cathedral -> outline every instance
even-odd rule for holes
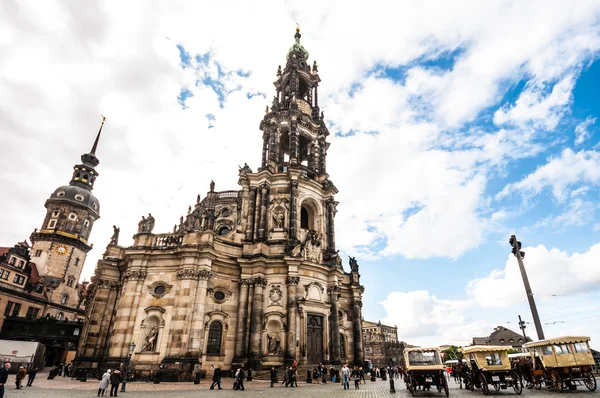
[[[345,272],[335,244],[336,188],[327,173],[326,163],[329,133],[318,103],[319,77],[317,63],[308,64],[309,54],[300,42],[301,35],[297,29],[294,43],[288,52],[285,68],[278,67],[273,102],[260,123],[263,141],[260,166],[254,172],[246,163],[239,171],[238,190],[216,191],[214,181],[203,198],[199,197],[170,233],[154,233],[154,217],[150,214],[141,219],[132,246],[119,246],[118,228],[96,268],[86,299],[87,316],[77,354],[77,367],[82,368],[112,368],[129,365],[136,374],[153,374],[160,370],[165,380],[191,380],[196,372],[222,365],[225,372],[241,366],[256,370],[298,363],[299,367],[317,364],[363,364],[362,295],[358,263],[350,257],[350,272]]]

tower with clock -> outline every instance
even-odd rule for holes
[[[81,155],[81,163],[75,165],[72,177],[69,185],[61,186],[56,189],[45,202],[47,212],[40,229],[31,234],[30,238],[33,244],[31,248],[31,260],[35,263],[40,276],[39,281],[42,285],[50,301],[58,306],[49,311],[56,311],[56,314],[49,314],[61,318],[65,314],[64,310],[77,309],[80,302],[78,284],[87,253],[93,248],[88,240],[95,221],[100,218],[100,209],[99,202],[92,192],[98,174],[95,168],[100,163],[95,154],[104,123],[104,117],[94,143],[90,152]]]

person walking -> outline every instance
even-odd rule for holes
[[[352,373],[352,377],[354,381],[355,387],[355,389],[359,389],[360,379],[360,372],[359,370],[355,365]]]
[[[0,370],[0,398],[3,398],[4,394],[4,387],[8,379],[8,374],[11,367],[11,363],[9,362],[5,362],[3,367]]]
[[[106,388],[108,387],[110,383],[110,379],[111,371],[109,368],[103,375],[100,382],[98,386],[98,395],[96,396],[104,396]]]
[[[28,373],[28,380],[26,386],[31,387],[34,380],[36,376],[38,369],[39,368],[35,367]]]
[[[119,370],[113,370],[115,371],[111,373],[110,378],[110,382],[111,386],[110,395],[112,397],[117,397],[118,395],[118,387],[121,382],[121,375]]]
[[[366,384],[365,375],[364,369],[361,367],[360,366],[359,371],[360,380],[362,380],[363,384]]]
[[[270,371],[270,387],[272,388],[277,381],[277,369],[276,371],[275,367],[272,367]]]
[[[350,371],[346,364],[344,364],[342,370],[341,369],[343,384],[344,390],[345,390],[349,389],[349,385]]]
[[[236,390],[241,389],[243,392],[244,390],[244,385],[243,383],[245,378],[245,374],[243,368],[241,368],[239,369],[238,378],[238,382]]]
[[[25,368],[22,366],[20,366],[17,371],[16,376],[16,389],[21,389],[22,387],[22,381],[25,377],[26,373],[27,373]]]
[[[222,367],[220,364],[214,371],[212,379],[212,383],[210,387],[210,390],[214,390],[215,385],[217,385],[218,389],[222,389],[221,386]]]

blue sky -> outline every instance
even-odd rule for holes
[[[0,200],[0,221],[12,227],[0,230],[0,244],[8,245],[22,239],[42,222],[44,199],[59,185],[68,183],[71,167],[92,142],[100,113],[108,117],[99,151],[100,175],[95,190],[103,212],[90,238],[96,245],[84,267],[88,278],[112,233],[112,224],[121,226],[123,240],[134,234],[140,215],[151,211],[157,220],[156,232],[169,231],[200,192],[203,196],[211,179],[219,190],[236,189],[238,165],[258,166],[261,151],[259,123],[274,94],[273,79],[292,42],[296,22],[301,26],[303,44],[318,63],[321,80],[319,99],[331,132],[327,171],[340,192],[336,228],[337,247],[359,260],[365,292],[364,318],[400,325],[399,338],[415,344],[467,343],[472,336],[489,334],[495,325],[511,326],[518,314],[531,320],[514,257],[509,256],[508,236],[516,232],[527,253],[525,259],[543,318],[566,322],[548,326],[547,334],[588,334],[600,342],[600,307],[593,304],[600,296],[598,197],[600,184],[599,119],[600,65],[600,5],[594,1],[500,1],[492,3],[466,0],[455,2],[376,2],[366,8],[362,2],[270,2],[258,6],[180,2],[177,6],[92,2],[93,16],[67,4],[16,2],[0,18],[4,31],[0,51],[8,56],[0,60],[0,139],[9,167],[0,172],[0,182],[7,192]],[[595,318],[580,319],[581,309]]]

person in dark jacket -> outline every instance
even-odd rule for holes
[[[270,387],[273,387],[276,382],[277,384],[277,370],[274,368],[276,367],[272,367],[270,371]]]
[[[4,387],[8,379],[8,373],[11,367],[11,363],[10,362],[6,362],[2,368],[0,370],[0,398],[3,398],[4,394]]]
[[[213,375],[212,380],[213,381],[210,387],[211,390],[213,390],[216,384],[218,387],[218,389],[223,389],[221,388],[221,384],[222,370],[221,365],[219,365],[214,371]]]
[[[111,388],[110,393],[111,398],[112,396],[117,397],[118,387],[122,380],[121,379],[121,374],[119,370],[115,370],[115,371],[111,373],[110,378]]]
[[[21,389],[22,387],[22,381],[25,377],[26,373],[27,373],[25,368],[22,366],[20,366],[17,371],[16,376],[16,380],[15,378],[16,384],[16,389]]]
[[[39,368],[35,367],[28,373],[28,380],[26,386],[32,386],[32,384],[36,376],[38,369]]]
[[[240,388],[243,392],[244,391],[244,387],[243,382],[245,378],[245,374],[243,368],[240,368],[238,374],[237,378],[237,382],[235,390],[239,390]]]

